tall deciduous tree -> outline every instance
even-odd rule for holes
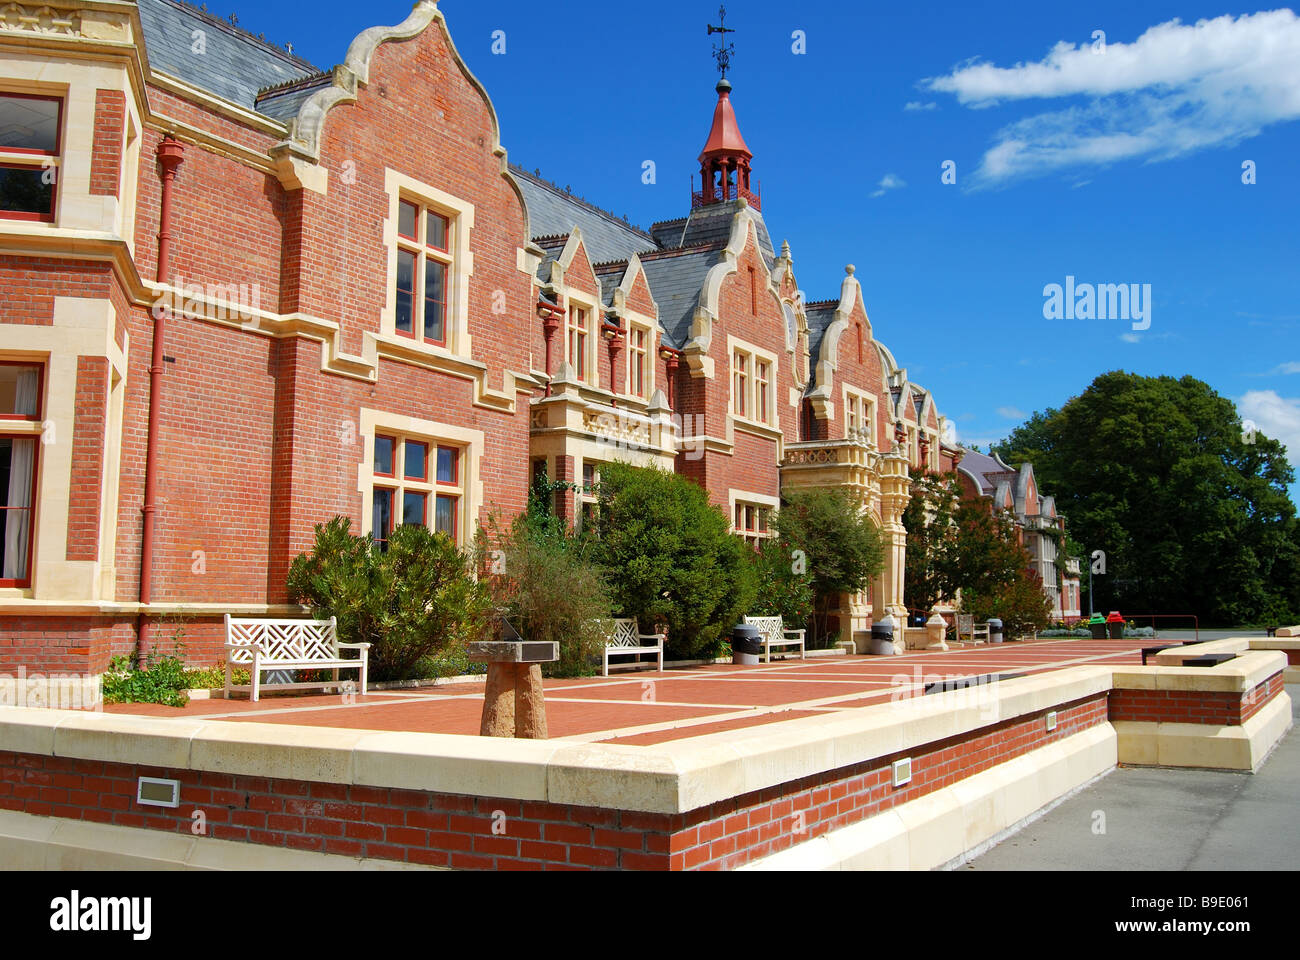
[[[1097,606],[1137,613],[1195,614],[1211,623],[1234,624],[1286,618],[1300,611],[1300,528],[1286,487],[1296,478],[1280,442],[1244,428],[1233,403],[1196,378],[1148,377],[1117,371],[1099,375],[1083,393],[1058,408],[1037,413],[994,449],[1011,465],[1032,461],[1041,487],[1052,491],[1073,535],[1091,551],[1105,551],[1105,575],[1093,577]]]

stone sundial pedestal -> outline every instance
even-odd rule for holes
[[[468,652],[470,661],[489,663],[480,736],[548,739],[548,733],[540,664],[559,660],[558,643],[503,640],[469,643]]]

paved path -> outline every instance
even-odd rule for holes
[[[1141,870],[1300,870],[1300,734],[1294,726],[1255,775],[1186,770],[1118,769],[961,869],[976,870]],[[1300,717],[1300,685],[1286,687],[1293,702],[1293,716]],[[1098,811],[1105,817],[1105,835],[1093,833]]]
[[[1054,640],[991,645],[941,652],[917,651],[894,657],[836,657],[783,661],[761,666],[716,665],[573,680],[549,680],[544,685],[551,738],[645,745],[820,714],[828,716],[920,694],[927,684],[959,676],[1033,673],[1080,665],[1138,664],[1143,641]],[[145,704],[109,706],[107,712],[379,730],[477,734],[483,702],[483,683],[456,683],[418,690],[374,691],[362,698],[333,695],[267,696],[256,705],[245,700],[198,700],[181,709]]]

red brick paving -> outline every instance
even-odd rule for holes
[[[827,711],[777,710],[755,716],[728,716],[754,706],[779,707],[830,698],[845,698],[827,706],[852,710],[898,697],[897,677],[909,683],[992,672],[1018,673],[1060,668],[1078,660],[1111,665],[1140,663],[1141,641],[1052,640],[940,652],[914,652],[896,658],[854,657],[791,661],[748,667],[713,665],[678,671],[623,673],[610,677],[547,681],[549,727],[553,738],[603,739],[598,734],[660,723],[681,724],[672,728],[603,738],[623,744],[652,744],[785,720]],[[116,705],[104,708],[113,713],[176,717],[219,716],[223,719],[371,730],[477,734],[482,702],[482,683],[466,683],[357,697],[347,706],[340,695],[265,696],[257,705],[245,700],[197,700],[180,709],[147,704]]]

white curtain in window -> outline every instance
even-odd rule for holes
[[[34,466],[37,442],[35,438],[14,438],[12,445],[7,505],[11,509],[5,510],[4,561],[0,578],[24,580],[28,577],[27,566],[29,547]],[[27,370],[19,374],[16,385],[15,413],[21,416],[31,416],[37,413],[39,376],[36,370]]]

